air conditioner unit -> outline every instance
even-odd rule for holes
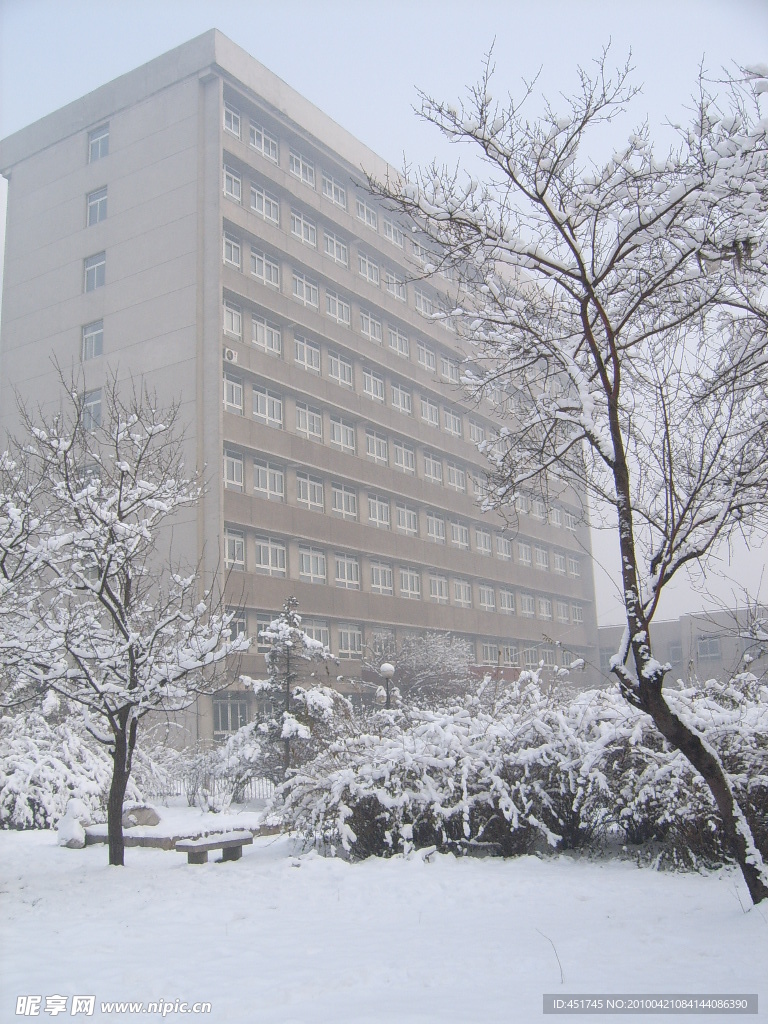
[[[224,361],[232,363],[237,363],[238,359],[238,355],[236,351],[226,347],[223,350],[223,357]]]

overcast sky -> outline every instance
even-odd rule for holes
[[[733,62],[749,64],[768,60],[768,0],[387,0],[382,4],[363,0],[45,0],[0,0],[0,137],[4,137],[88,91],[215,26],[392,164],[429,162],[436,154],[455,159],[461,154],[440,149],[433,132],[413,115],[417,87],[440,98],[458,98],[478,76],[484,55],[493,44],[496,69],[495,95],[501,98],[541,71],[540,85],[551,100],[573,88],[577,64],[587,66],[609,42],[614,60],[622,64],[630,51],[643,92],[634,107],[633,124],[648,117],[657,137],[666,138],[664,122],[682,118],[700,63],[713,75]],[[756,593],[767,560],[761,553],[739,553],[729,566],[727,552],[704,586],[730,605],[743,584]],[[600,621],[619,622],[620,608],[611,576],[595,566]],[[704,607],[705,599],[688,587],[679,587],[660,609],[663,618]],[[613,565],[611,543],[598,541],[598,562]],[[4,220],[5,182],[0,182],[0,220]]]

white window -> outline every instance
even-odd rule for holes
[[[404,249],[404,232],[389,218],[383,217],[383,230],[385,237],[398,247]]]
[[[426,316],[432,316],[435,312],[435,305],[431,297],[425,292],[418,288],[414,288],[414,301],[417,311]]]
[[[533,647],[526,647],[523,651],[523,656],[524,666],[527,670],[532,671],[536,669],[539,665],[537,648]]]
[[[230,450],[225,450],[224,455],[224,484],[226,488],[242,492],[244,488],[244,467],[242,454],[234,452]]]
[[[517,559],[520,565],[531,566],[532,564],[532,551],[530,543],[525,541],[519,540],[517,544]]]
[[[424,479],[433,483],[442,484],[443,478],[443,472],[442,461],[436,456],[429,452],[424,452]]]
[[[480,555],[490,557],[492,553],[491,546],[491,535],[489,530],[479,527],[475,527],[475,548]]]
[[[400,578],[400,597],[407,599],[419,600],[421,596],[421,578],[419,570],[414,567],[405,566],[400,568],[399,574]]]
[[[502,661],[505,666],[516,667],[519,663],[518,648],[516,644],[504,644],[502,647]]]
[[[556,664],[555,652],[553,648],[549,647],[544,647],[541,651],[542,658],[541,659],[545,667],[550,668],[554,668]]]
[[[485,665],[496,665],[500,661],[501,649],[493,642],[483,642],[481,646],[481,663]]]
[[[280,328],[276,325],[271,323],[260,317],[252,316],[252,343],[258,347],[273,355],[280,356],[282,352],[282,341]]]
[[[384,383],[384,378],[372,370],[364,368],[363,375],[363,390],[365,395],[370,398],[377,401],[384,402],[385,398]]]
[[[445,520],[440,516],[433,512],[427,512],[427,538],[434,543],[444,544],[446,536],[445,529]]]
[[[720,638],[716,637],[699,637],[697,640],[697,657],[702,660],[718,660],[721,656],[721,649]]]
[[[573,604],[571,607],[571,618],[573,623],[579,625],[583,624],[584,620],[583,607],[578,604]]]
[[[434,402],[427,398],[422,396],[420,401],[421,415],[422,419],[431,426],[439,428],[439,411],[437,403]]]
[[[88,194],[87,199],[87,226],[91,226],[105,220],[107,216],[107,188],[103,187]]]
[[[351,361],[334,350],[328,350],[328,373],[329,377],[341,385],[351,388],[353,387],[353,369]]]
[[[357,493],[355,489],[347,485],[333,482],[332,487],[332,510],[333,514],[341,518],[349,520],[357,520],[358,516],[357,511]]]
[[[270,500],[283,502],[285,497],[284,478],[284,471],[283,467],[264,460],[254,460],[254,493],[259,496]]]
[[[352,454],[356,453],[356,432],[354,424],[338,416],[330,416],[330,444],[334,447]]]
[[[223,325],[225,333],[238,338],[242,338],[242,316],[240,307],[226,300],[224,306],[224,323]]]
[[[435,351],[424,343],[420,341],[417,347],[419,364],[425,369],[432,372],[436,371],[436,355]]]
[[[557,600],[555,604],[555,613],[558,622],[567,623],[570,621],[569,612],[569,605],[567,601]]]
[[[316,249],[317,243],[317,231],[315,223],[304,214],[295,210],[291,210],[291,228],[292,234],[300,239],[302,243]]]
[[[225,103],[224,110],[224,128],[228,131],[240,139],[241,129],[241,121],[239,112],[233,107]]]
[[[405,358],[409,358],[410,354],[409,341],[407,336],[397,328],[391,326],[388,328],[389,342],[389,347],[399,355]]]
[[[574,656],[572,652],[566,649],[562,649],[561,655],[562,657],[562,666],[565,668],[571,668],[574,658]]]
[[[247,616],[245,610],[241,608],[234,608],[230,606],[226,608],[226,614],[231,616],[229,627],[232,637],[236,638],[247,635]]]
[[[356,202],[356,207],[357,217],[373,230],[377,230],[378,226],[378,217],[376,209],[363,200],[358,198]]]
[[[333,319],[342,324],[350,325],[351,321],[351,313],[349,303],[336,293],[326,289],[326,313]]]
[[[296,335],[294,339],[294,362],[306,370],[316,374],[320,374],[320,349],[318,345],[301,336]]]
[[[390,530],[390,506],[388,500],[373,494],[368,494],[368,520],[369,524],[375,527]]]
[[[335,558],[335,578],[336,586],[341,588],[359,590],[360,586],[359,561],[357,556],[343,553],[336,553]]]
[[[462,420],[460,414],[448,408],[444,408],[444,424],[446,432],[455,436],[462,437]]]
[[[348,248],[347,243],[331,232],[326,231],[324,234],[324,250],[327,255],[337,263],[344,266],[348,266]]]
[[[313,188],[315,187],[315,170],[313,161],[291,148],[289,160],[289,169],[291,173]]]
[[[306,619],[302,618],[302,630],[311,638],[321,643],[325,647],[329,647],[330,641],[330,637],[328,624],[326,620]]]
[[[245,537],[242,531],[225,528],[224,536],[225,558],[225,565],[227,569],[231,569],[243,571],[245,568]]]
[[[102,416],[102,394],[101,389],[95,389],[84,393],[82,401],[82,425],[84,430],[88,432],[94,432],[101,426]]]
[[[407,300],[406,284],[404,278],[391,269],[385,269],[385,287],[388,292],[393,295],[399,300],[403,302]]]
[[[322,440],[322,415],[319,409],[311,407],[304,403],[296,402],[296,433],[314,440]]]
[[[251,189],[251,207],[255,211],[265,220],[273,223],[279,226],[279,201],[277,197],[262,187],[252,184]]]
[[[538,608],[538,615],[540,619],[551,620],[553,616],[552,613],[552,602],[550,598],[546,597],[539,597],[537,602]]]
[[[557,528],[563,527],[562,526],[563,519],[561,510],[558,508],[549,508],[549,524]]]
[[[392,383],[391,387],[392,393],[392,407],[406,415],[411,415],[412,411],[412,405],[411,392],[401,385]]]
[[[535,601],[533,596],[529,594],[521,594],[519,599],[520,607],[520,616],[530,618],[535,616]]]
[[[279,265],[277,261],[256,249],[252,247],[251,252],[251,273],[265,284],[279,289],[280,283],[280,272]]]
[[[366,452],[369,458],[378,463],[386,465],[388,462],[388,457],[387,438],[375,431],[368,429],[366,432]]]
[[[320,478],[314,477],[305,473],[299,472],[296,477],[297,504],[313,511],[324,512],[324,495],[323,482]]]
[[[515,612],[515,599],[513,591],[506,589],[499,589],[499,611],[504,614],[513,615]]]
[[[391,566],[387,563],[376,561],[371,561],[370,565],[371,575],[371,591],[374,593],[391,596],[393,593],[393,575]]]
[[[242,182],[241,177],[237,171],[229,166],[225,165],[223,169],[223,189],[226,196],[238,203],[241,203],[242,197]]]
[[[512,543],[511,539],[498,534],[496,537],[496,544],[497,558],[508,561],[512,559]]]
[[[454,604],[459,607],[463,607],[468,608],[472,606],[472,594],[471,585],[468,581],[456,579],[453,582]]]
[[[250,145],[272,161],[277,163],[279,154],[277,138],[264,129],[261,125],[251,121],[250,126]]]
[[[336,179],[327,173],[323,173],[322,180],[322,192],[323,196],[335,204],[346,210],[347,206],[346,188]]]
[[[82,360],[85,361],[101,356],[103,352],[103,321],[99,320],[83,326],[82,330],[81,353]]]
[[[547,510],[545,502],[541,499],[537,498],[531,502],[531,512],[534,517],[542,521],[546,521],[547,517]]]
[[[577,525],[577,521],[575,515],[568,511],[564,511],[564,521],[565,529],[571,532],[576,532]]]
[[[473,495],[475,499],[480,500],[484,499],[488,493],[488,484],[487,477],[478,473],[471,473],[470,475]]]
[[[259,574],[281,577],[286,577],[286,548],[284,542],[268,537],[255,537],[255,558],[254,571]]]
[[[308,278],[303,274],[293,271],[293,296],[304,305],[317,308],[319,304],[319,296],[318,287],[316,282]]]
[[[415,474],[415,451],[412,446],[400,441],[395,441],[393,446],[394,450],[394,464],[396,468],[403,472]]]
[[[452,462],[447,462],[446,466],[447,474],[446,481],[448,486],[460,492],[465,492],[466,488],[466,475],[464,469],[458,465]]]
[[[453,384],[459,384],[460,380],[459,365],[457,361],[446,356],[441,356],[440,364],[441,366],[441,376],[446,380]]]
[[[567,570],[566,556],[561,552],[555,551],[553,554],[553,571],[560,575],[565,575]]]
[[[460,522],[454,521],[451,524],[451,543],[460,549],[469,550],[469,530],[468,526]]]
[[[549,571],[549,554],[548,549],[542,547],[536,544],[535,549],[535,565],[538,570],[545,571]]]
[[[345,623],[340,623],[338,630],[339,638],[338,657],[341,659],[360,659],[362,655],[362,631],[361,627],[353,624]]]
[[[573,556],[568,556],[568,575],[574,577],[580,577],[581,573],[580,560]]]
[[[416,241],[412,239],[412,250],[414,259],[418,262],[423,265],[431,260],[431,254],[428,248]]]
[[[104,251],[85,258],[83,266],[84,268],[84,292],[90,292],[105,285],[106,261],[106,255]]]
[[[360,313],[361,329],[361,333],[369,338],[373,342],[380,344],[382,340],[382,324],[380,320],[367,311],[361,310]]]
[[[252,403],[253,417],[268,426],[281,429],[283,425],[283,401],[281,395],[259,385],[254,385],[252,392]]]
[[[109,123],[96,127],[88,133],[88,162],[92,163],[107,156],[109,151]]]
[[[240,270],[242,266],[241,251],[241,245],[239,239],[227,233],[223,234],[223,258],[224,262]]]
[[[314,584],[326,584],[326,557],[324,551],[315,547],[299,546],[299,575],[301,580]]]
[[[531,507],[531,500],[529,496],[524,494],[518,494],[515,498],[515,509],[518,514],[529,514]]]
[[[243,386],[241,378],[225,373],[223,377],[223,386],[224,406],[227,411],[240,415],[243,415]]]
[[[271,614],[272,613],[257,612],[256,617],[256,623],[257,651],[263,654],[268,652],[271,648],[270,642],[262,636],[262,633],[270,628],[272,622],[278,617],[277,613]]]
[[[435,603],[446,605],[449,600],[448,580],[445,576],[435,575],[430,575],[429,580],[429,590],[430,600]]]
[[[363,253],[358,253],[359,273],[371,283],[378,286],[380,281],[379,268],[377,264],[371,260],[368,256]]]
[[[396,507],[397,519],[397,529],[404,534],[411,536],[416,536],[418,532],[418,517],[415,509],[405,504],[398,503]]]
[[[470,419],[469,424],[469,430],[470,440],[476,444],[478,444],[485,441],[486,436],[485,429],[481,424],[474,420]]]

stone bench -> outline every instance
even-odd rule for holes
[[[202,837],[198,839],[186,839],[177,841],[175,847],[177,852],[187,853],[189,864],[200,864],[207,863],[209,851],[219,849],[223,850],[222,857],[223,861],[234,861],[241,858],[243,845],[253,844],[253,834],[247,831],[235,831],[211,836]]]

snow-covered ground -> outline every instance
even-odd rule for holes
[[[17,996],[42,996],[38,1016],[46,1020],[45,997],[67,996],[67,1009],[59,1019],[71,1019],[72,996],[95,995],[94,1020],[137,1020],[137,1013],[99,1011],[105,1001],[209,1001],[210,1014],[167,1013],[165,1020],[198,1019],[217,1024],[481,1024],[537,1021],[542,1017],[542,993],[760,993],[761,1017],[768,1012],[768,908],[743,912],[749,901],[739,876],[732,872],[706,876],[659,873],[627,863],[577,861],[573,859],[460,860],[445,856],[350,863],[298,852],[288,837],[258,837],[238,862],[190,866],[182,854],[138,847],[126,850],[126,868],[109,868],[104,845],[74,851],[57,847],[55,832],[1,832],[0,855],[3,879],[1,1021],[22,1020],[15,1014]],[[634,1019],[587,1015],[578,1021]],[[732,1014],[707,1019],[736,1020]]]

